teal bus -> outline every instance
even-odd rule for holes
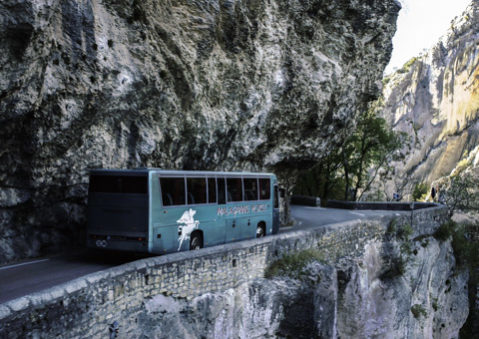
[[[114,170],[100,169],[90,171],[87,219],[87,247],[94,248],[161,254],[194,249],[253,238],[277,233],[279,229],[278,183],[275,175],[270,173],[193,171],[181,171],[146,168],[131,170]]]

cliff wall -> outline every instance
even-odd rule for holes
[[[364,2],[352,0],[327,1],[317,0],[264,1],[220,0],[139,1],[135,0],[5,0],[0,3],[0,151],[0,263],[69,247],[73,239],[82,239],[85,220],[85,204],[88,168],[129,168],[144,166],[178,169],[271,170],[278,172],[306,166],[324,155],[332,145],[339,144],[366,104],[379,95],[380,79],[391,54],[391,40],[400,6],[396,0],[375,0]]]
[[[479,39],[479,2],[474,0],[463,14],[451,22],[450,30],[434,47],[417,57],[413,58],[400,69],[384,79],[383,100],[383,114],[396,131],[406,132],[410,136],[410,140],[402,150],[406,160],[394,163],[395,171],[393,178],[387,181],[384,188],[390,199],[394,191],[406,196],[411,193],[415,184],[423,182],[429,184],[438,179],[449,175],[463,161],[475,169],[479,160],[478,152],[479,130],[479,99],[478,95],[479,85],[479,56],[477,43]]]
[[[241,338],[290,337],[300,338],[323,337],[339,337],[358,338],[371,337],[412,338],[423,337],[446,338],[456,337],[468,314],[467,285],[467,272],[458,269],[449,240],[441,242],[432,237],[436,230],[447,218],[447,211],[443,206],[411,212],[398,212],[397,216],[354,221],[325,227],[294,232],[194,251],[146,259],[89,275],[63,285],[0,305],[0,335],[12,338],[35,337],[107,337],[113,328],[118,328],[119,338],[143,337],[170,338],[214,338],[237,337]],[[265,271],[273,263],[305,250],[314,250],[321,254],[321,262],[311,261],[296,278],[280,274],[269,279],[264,278]]]

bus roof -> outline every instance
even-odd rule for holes
[[[275,173],[259,172],[236,172],[214,171],[205,171],[183,170],[168,170],[156,168],[137,168],[133,169],[91,169],[90,172],[92,174],[105,174],[128,175],[145,175],[151,172],[162,174],[171,175],[190,175],[194,174],[201,175],[255,175],[271,176],[275,176]]]

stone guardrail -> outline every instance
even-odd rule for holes
[[[120,327],[119,338],[128,338],[132,336],[145,300],[160,294],[181,298],[191,299],[202,294],[223,291],[264,276],[265,271],[269,264],[286,254],[302,250],[314,248],[321,250],[327,260],[333,263],[342,258],[361,255],[365,245],[370,241],[383,239],[390,222],[395,218],[395,226],[413,225],[414,235],[432,234],[437,227],[447,219],[447,210],[442,206],[410,212],[397,212],[395,217],[380,217],[346,222],[324,226],[312,229],[293,231],[263,238],[222,245],[191,252],[183,252],[140,260],[88,275],[38,293],[19,298],[0,305],[0,338],[39,338],[62,337],[74,338],[97,337],[106,338],[109,334],[109,326],[116,321]]]
[[[320,206],[321,204],[321,199],[318,197],[299,195],[292,195],[290,201],[292,205],[296,205],[313,206]]]
[[[363,202],[349,201],[329,200],[326,207],[333,208],[347,209],[362,210],[387,210],[408,211],[441,206],[440,204],[423,202]]]

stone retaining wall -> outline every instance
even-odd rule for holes
[[[0,306],[0,338],[14,338],[89,337],[104,338],[109,336],[109,327],[116,321],[120,325],[119,338],[129,338],[136,326],[137,315],[144,306],[144,300],[160,294],[189,299],[209,292],[222,291],[263,276],[268,265],[285,254],[311,248],[321,248],[329,261],[335,262],[346,256],[351,257],[361,254],[367,242],[383,238],[393,218],[396,228],[411,224],[414,229],[413,237],[431,233],[447,218],[447,211],[443,206],[411,212],[398,212],[395,217],[386,217],[340,223],[317,228],[290,232],[273,236],[208,248],[199,251],[179,253],[140,260],[86,276],[48,290],[11,301]]]

